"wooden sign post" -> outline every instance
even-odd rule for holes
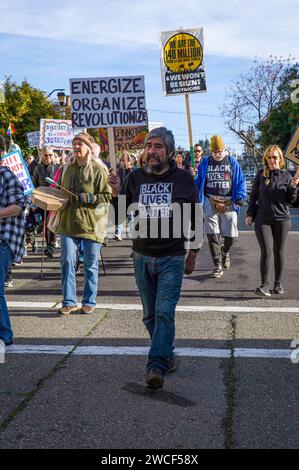
[[[108,128],[108,136],[109,154],[109,161],[114,173],[116,174],[116,159],[115,152],[114,137],[114,133],[113,128]]]
[[[191,164],[194,169],[195,167],[194,150],[193,143],[192,128],[191,121],[191,117],[189,99],[189,95],[187,94],[185,94],[186,109],[187,117],[188,131],[189,139],[189,143],[191,159]]]

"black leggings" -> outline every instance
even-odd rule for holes
[[[287,236],[291,226],[291,221],[289,220],[280,222],[264,223],[256,219],[255,224],[255,233],[261,250],[260,267],[261,278],[262,284],[268,283],[269,279],[270,264],[273,247],[274,258],[275,282],[281,282],[284,264],[284,248]],[[273,246],[271,245],[273,240]]]

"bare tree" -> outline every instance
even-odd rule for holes
[[[245,145],[253,150],[253,157],[256,168],[258,168],[258,162],[255,155],[262,156],[262,150],[257,146],[258,136],[258,132],[253,134],[252,129],[258,130],[259,124],[268,119],[271,112],[284,98],[285,88],[283,85],[295,59],[290,56],[285,59],[282,57],[270,56],[268,59],[256,58],[248,73],[240,75],[240,79],[232,84],[230,92],[226,96],[222,111],[227,126],[229,130],[236,134]]]

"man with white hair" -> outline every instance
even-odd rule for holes
[[[63,298],[62,307],[57,311],[61,315],[66,315],[78,311],[83,314],[91,314],[95,310],[98,285],[98,263],[101,246],[106,236],[108,213],[108,204],[111,198],[111,189],[107,181],[108,177],[106,171],[93,159],[93,151],[94,139],[90,134],[81,132],[74,137],[72,144],[73,148],[73,153],[64,172],[60,175],[59,184],[75,195],[61,212],[60,220],[57,232],[61,237],[61,253],[62,287]],[[77,258],[77,250],[81,242],[83,246],[84,283],[83,292],[82,307],[78,307],[77,303],[75,270]]]

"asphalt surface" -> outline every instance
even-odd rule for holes
[[[289,233],[286,250],[285,295],[261,299],[253,294],[259,283],[259,249],[253,231],[241,232],[232,250],[231,257],[232,267],[219,279],[209,279],[212,264],[206,243],[199,255],[195,274],[185,277],[177,313],[176,344],[178,352],[178,371],[166,377],[164,389],[153,393],[146,388],[144,378],[146,355],[141,352],[124,354],[120,348],[148,348],[149,341],[142,323],[141,305],[134,280],[130,240],[112,241],[102,250],[107,275],[100,269],[99,307],[93,315],[82,316],[77,314],[61,317],[56,314],[56,306],[61,300],[60,284],[59,247],[53,259],[44,261],[44,279],[40,279],[40,254],[26,256],[23,265],[13,267],[14,287],[6,290],[15,337],[15,345],[7,349],[4,364],[0,364],[0,449],[7,449],[178,449],[299,448],[299,409],[298,364],[291,360],[291,340],[299,339],[298,266],[299,232]],[[257,351],[289,350],[287,357],[257,357]],[[35,349],[17,352],[19,346],[61,347],[37,354]],[[116,348],[105,353],[91,353],[90,346]],[[252,350],[252,357],[237,356],[238,349]],[[79,295],[82,288],[83,274],[77,276]],[[293,224],[295,228],[299,211],[294,213]],[[20,302],[35,302],[29,308]]]

